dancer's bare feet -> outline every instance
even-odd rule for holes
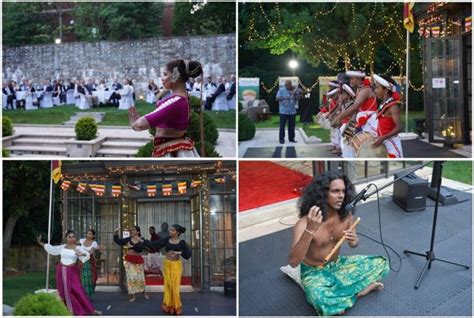
[[[143,294],[145,299],[149,299],[149,297],[145,291]]]
[[[135,295],[131,294],[133,295],[129,295],[129,302],[134,302],[135,300]]]
[[[384,287],[383,283],[379,282],[375,282],[371,284],[370,284],[367,288],[357,294],[357,297],[361,297],[366,295],[372,291],[379,291],[383,289]]]
[[[101,316],[102,315],[102,311],[96,310],[95,309],[93,314],[96,316]]]

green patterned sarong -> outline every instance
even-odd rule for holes
[[[340,313],[353,306],[357,298],[357,294],[373,283],[380,280],[388,274],[389,270],[389,265],[387,260],[381,256],[373,256],[355,255],[353,256],[339,256],[336,262],[331,262],[324,266],[310,266],[301,262],[301,280],[306,296],[308,302],[312,305],[319,315],[335,315]]]
[[[86,293],[89,297],[90,298],[94,295],[95,291],[95,285],[93,281],[93,275],[90,261],[87,261],[87,262],[83,264],[82,273],[81,277],[82,285]]]

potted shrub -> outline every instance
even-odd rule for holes
[[[57,295],[53,294],[40,293],[38,294],[29,294],[23,297],[16,303],[14,313],[15,316],[70,316],[72,315],[62,301]]]
[[[13,125],[12,120],[8,117],[7,116],[3,116],[2,119],[2,136],[4,137],[11,136],[13,133]]]
[[[254,123],[244,114],[239,114],[238,131],[238,141],[245,141],[250,140],[255,137],[256,128]]]
[[[102,143],[105,139],[105,137],[97,137],[98,128],[95,120],[91,117],[83,117],[76,122],[75,128],[76,138],[71,139],[66,142],[67,152],[68,156],[73,157],[94,157],[98,149],[99,150]]]

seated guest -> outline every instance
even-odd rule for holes
[[[13,101],[16,100],[16,92],[14,88],[14,81],[10,81],[7,86],[3,87],[2,90],[3,94],[7,96],[6,110],[7,109],[9,108],[10,107],[13,111],[14,107]]]
[[[226,94],[225,93],[225,85],[222,77],[218,77],[218,85],[217,90],[216,90],[208,97],[206,97],[205,109],[207,110],[211,110],[212,109],[212,105],[218,96],[222,93]]]
[[[212,82],[212,77],[210,75],[207,79],[207,81],[204,85],[204,90],[206,97],[209,97],[216,91],[217,87],[216,83]]]
[[[93,102],[90,104],[95,106],[99,104],[98,101],[98,96],[93,95],[93,92],[97,90],[97,86],[94,78],[90,78],[88,81],[87,85],[86,83],[85,85],[89,93],[87,94],[86,95],[86,96],[90,96],[91,101]],[[89,97],[88,98],[89,100]]]
[[[51,81],[48,79],[43,81],[43,86],[38,90],[41,90],[42,91],[38,97],[39,100],[43,99],[45,93],[48,92],[53,92],[54,89],[52,85],[51,86]]]
[[[157,99],[156,96],[159,92],[159,88],[158,87],[153,80],[150,80],[148,85],[147,94],[147,103],[153,104],[155,103]]]
[[[68,78],[66,86],[66,90],[70,90],[70,89],[74,90],[75,89],[76,81],[74,80],[69,80]]]
[[[87,86],[84,79],[81,79],[77,85],[77,93],[82,94],[83,94],[88,101],[90,105],[93,105],[93,98],[92,93]]]
[[[112,85],[113,94],[112,92],[111,96],[110,96],[108,101],[113,104],[113,105],[118,107],[119,105],[119,99],[121,98],[119,92],[123,87],[122,84],[121,85],[115,77],[113,84]]]
[[[65,85],[64,85],[62,80],[58,80],[57,85],[55,89],[56,90],[59,92],[60,103],[62,104],[66,103],[66,89]]]
[[[22,91],[27,91],[28,84],[28,80],[27,79],[23,79],[22,84],[20,84],[19,90]]]
[[[233,100],[231,99],[235,96],[236,90],[236,77],[233,73],[230,77],[230,83],[228,91],[227,89],[227,94],[226,99],[229,100]]]
[[[186,83],[186,91],[191,92],[193,90],[194,84],[195,82],[193,78],[189,78],[189,79]]]

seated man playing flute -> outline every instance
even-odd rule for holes
[[[345,256],[339,256],[340,248],[338,241],[346,240],[349,246],[353,248],[357,246],[359,242],[352,213],[346,210],[346,206],[350,201],[354,192],[354,188],[348,177],[333,171],[328,171],[316,177],[305,189],[299,203],[300,217],[294,228],[293,242],[289,258],[290,265],[295,267],[301,264],[301,281],[308,301],[320,315],[332,315],[343,314],[345,310],[352,307],[358,298],[365,295],[374,290],[380,290],[384,287],[380,280],[386,276],[389,270],[388,260],[381,256],[367,256],[363,255]]]

